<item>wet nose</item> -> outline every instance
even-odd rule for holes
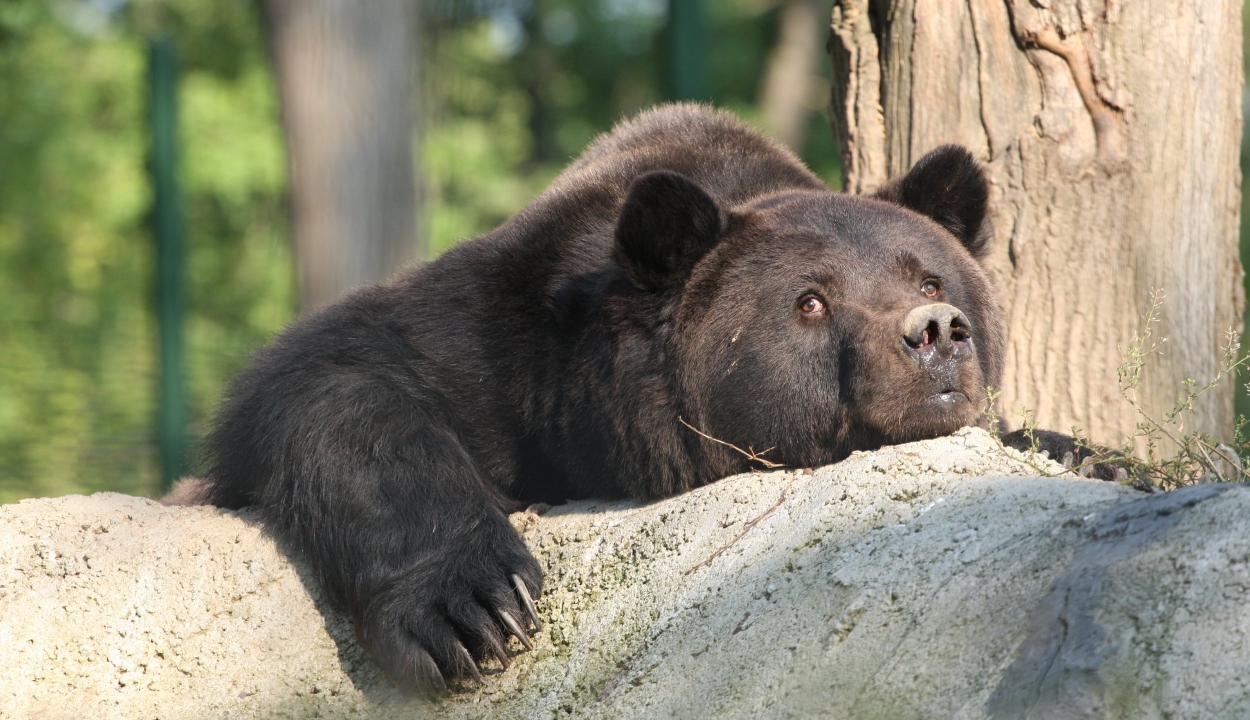
[[[952,358],[961,359],[971,353],[971,326],[966,316],[957,308],[948,304],[937,303],[916,307],[905,316],[901,325],[902,337],[906,350],[918,360],[947,359]]]

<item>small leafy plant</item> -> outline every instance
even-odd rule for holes
[[[1149,305],[1143,319],[1141,336],[1135,334],[1126,352],[1126,360],[1117,370],[1120,393],[1141,418],[1134,434],[1125,445],[1125,456],[1133,460],[1135,473],[1156,488],[1169,490],[1201,482],[1238,482],[1250,479],[1242,459],[1250,450],[1246,418],[1239,416],[1236,420],[1234,438],[1228,445],[1212,435],[1192,429],[1195,401],[1233,377],[1250,363],[1250,355],[1242,354],[1238,333],[1231,329],[1227,331],[1218,370],[1208,382],[1201,385],[1190,377],[1183,381],[1183,392],[1169,411],[1158,419],[1140,404],[1137,393],[1143,371],[1152,355],[1159,354],[1167,339],[1156,336],[1155,329],[1164,297],[1159,290],[1151,292]],[[1129,452],[1139,438],[1145,441],[1145,457],[1135,457]],[[1160,447],[1165,439],[1172,441],[1175,451],[1168,457],[1161,456]]]
[[[1164,295],[1155,289],[1151,294],[1140,333],[1135,333],[1125,353],[1125,361],[1117,370],[1120,394],[1139,416],[1135,432],[1118,448],[1099,449],[1087,440],[1080,428],[1072,428],[1071,433],[1080,447],[1097,450],[1098,462],[1112,462],[1126,471],[1126,481],[1145,488],[1169,490],[1202,482],[1241,482],[1250,480],[1246,459],[1250,459],[1250,423],[1243,415],[1236,419],[1234,437],[1230,443],[1194,429],[1195,401],[1237,375],[1238,371],[1250,367],[1250,354],[1243,354],[1237,332],[1230,329],[1226,334],[1219,367],[1214,377],[1202,385],[1190,377],[1183,381],[1183,391],[1169,411],[1158,418],[1142,406],[1137,391],[1150,358],[1161,352],[1167,340],[1156,333]],[[994,408],[1000,392],[987,388],[987,417],[993,435],[998,436],[999,424]],[[1035,425],[1032,413],[1024,408],[1024,434],[1030,438]],[[1037,454],[1039,444],[1034,440],[1031,454]],[[1139,441],[1145,452],[1138,454]],[[1166,446],[1171,454],[1163,453]]]

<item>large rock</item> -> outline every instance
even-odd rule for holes
[[[354,642],[350,622],[327,605],[305,571],[283,558],[249,515],[204,508],[166,508],[148,500],[111,494],[26,501],[0,508],[0,718],[414,717],[756,717],[811,716],[857,718],[1250,718],[1250,531],[1250,490],[1242,486],[1201,486],[1158,496],[1070,477],[1037,477],[1059,468],[1007,453],[981,431],[967,430],[957,436],[859,454],[834,467],[738,476],[653,505],[581,502],[513,516],[547,570],[547,589],[538,606],[546,621],[534,652],[519,652],[510,670],[489,667],[485,683],[434,705],[404,699],[383,679]]]

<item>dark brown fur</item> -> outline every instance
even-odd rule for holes
[[[212,433],[206,483],[192,495],[225,507],[258,506],[273,531],[306,560],[358,624],[363,644],[388,674],[402,684],[439,689],[446,678],[475,675],[474,661],[489,655],[505,658],[506,617],[524,618],[514,574],[535,597],[542,591],[541,570],[504,515],[519,503],[590,496],[654,498],[678,493],[752,467],[744,456],[695,434],[678,419],[738,447],[768,448],[771,461],[802,467],[838,461],[854,450],[940,435],[979,421],[984,387],[999,382],[1003,351],[1001,314],[976,255],[983,251],[986,186],[978,166],[962,148],[940,147],[876,199],[831,193],[790,153],[721,112],[694,105],[671,105],[645,113],[598,140],[541,195],[503,226],[387,283],[367,287],[293,324],[237,379]]]

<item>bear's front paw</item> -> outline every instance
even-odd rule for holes
[[[1014,431],[1003,436],[1001,440],[1004,445],[1023,452],[1034,451],[1044,453],[1053,460],[1085,477],[1121,482],[1136,479],[1135,466],[1131,459],[1114,450],[1089,444],[1073,436],[1057,432],[1033,429]]]
[[[509,547],[463,549],[439,554],[434,560],[411,569],[369,599],[358,622],[358,636],[366,650],[392,680],[404,688],[432,695],[446,692],[448,680],[481,680],[480,661],[494,656],[506,669],[510,662],[507,647],[508,635],[516,637],[527,649],[534,649],[526,629],[542,627],[532,599],[542,594],[542,575],[538,565],[518,538],[501,544]]]

